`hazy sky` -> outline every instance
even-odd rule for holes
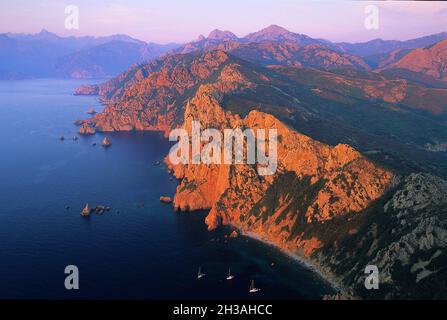
[[[397,1],[376,2],[372,1],[348,1],[252,0],[223,0],[219,1],[203,0],[121,0],[69,0],[65,1],[47,0],[1,0],[0,9],[0,32],[16,32],[35,33],[45,28],[60,35],[107,35],[119,33],[127,34],[142,40],[164,43],[171,42],[184,42],[196,39],[199,34],[207,34],[215,28],[232,31],[239,37],[272,24],[278,24],[292,31],[334,41],[365,41],[380,37],[386,39],[407,39],[443,31],[447,31],[447,2],[425,2]],[[379,8],[379,30],[368,30],[364,28],[365,7],[370,4],[376,4]],[[64,23],[66,16],[64,10],[67,5],[75,5],[79,7],[79,30],[65,30]]]

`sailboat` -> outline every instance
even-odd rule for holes
[[[235,278],[234,275],[231,274],[231,269],[229,268],[228,272],[228,276],[226,278],[227,280],[231,280]]]
[[[254,280],[252,280],[249,291],[251,293],[255,293],[259,291],[260,291],[260,289],[255,287],[254,282]]]
[[[202,272],[202,268],[200,267],[199,266],[198,275],[197,273],[197,278],[199,279],[203,278],[206,274]]]

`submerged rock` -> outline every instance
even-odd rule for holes
[[[93,211],[97,214],[103,215],[102,214],[106,211],[106,207],[102,205],[99,205],[95,207]]]
[[[59,140],[64,141],[65,139],[66,138],[62,135],[63,136],[60,136]]]
[[[111,209],[110,207],[103,205],[97,205],[96,207],[92,208],[88,205],[90,204],[86,204],[86,205],[82,211],[81,214],[83,216],[88,216],[92,213],[95,213],[101,215],[106,212],[110,211]]]

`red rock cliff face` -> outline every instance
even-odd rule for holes
[[[145,76],[140,74],[137,81],[130,81],[127,85],[125,90],[120,93],[117,101],[111,99],[105,108],[104,112],[93,117],[89,122],[99,131],[157,130],[166,131],[174,127],[182,117],[184,103],[191,91],[202,81],[210,77],[229,57],[223,52],[214,51],[192,58],[192,62],[183,56],[170,56],[165,59],[162,66],[149,66],[150,73]]]
[[[200,121],[202,128],[215,128],[221,131],[232,128],[251,129],[276,129],[278,134],[277,169],[273,175],[259,175],[257,166],[244,164],[232,165],[202,164],[176,165],[168,164],[174,175],[181,180],[174,198],[174,207],[180,210],[210,209],[206,222],[210,230],[222,224],[232,224],[243,230],[254,232],[285,248],[302,250],[303,254],[310,255],[325,243],[316,235],[306,234],[306,226],[313,224],[322,224],[335,218],[359,214],[386,191],[392,177],[391,173],[372,163],[348,145],[341,144],[334,147],[318,142],[290,128],[271,114],[254,110],[257,106],[249,100],[255,96],[261,100],[280,101],[284,106],[270,109],[280,114],[289,106],[300,105],[300,100],[286,91],[292,92],[283,83],[284,76],[266,69],[254,67],[221,51],[213,51],[198,55],[179,55],[169,56],[161,62],[156,62],[124,77],[132,78],[122,86],[105,88],[110,100],[104,112],[88,120],[87,124],[103,131],[142,130],[161,130],[167,133],[171,128],[182,127],[190,132],[193,120]],[[244,95],[249,97],[240,105],[241,113],[231,112],[225,108],[225,98]],[[288,81],[294,81],[295,69],[287,77]]]
[[[220,100],[225,92],[219,81],[212,85],[202,85],[186,106],[183,127],[190,132],[192,120],[200,121],[202,128],[216,128],[221,130],[227,128],[276,129],[278,134],[278,168],[275,175],[260,176],[255,165],[240,164],[236,165],[207,165],[201,164],[173,165],[167,162],[174,175],[181,180],[174,198],[174,206],[180,210],[211,209],[205,221],[210,231],[222,224],[232,224],[244,230],[254,232],[283,247],[290,249],[301,249],[304,254],[309,255],[323,244],[316,238],[307,239],[306,234],[297,232],[303,225],[311,223],[322,223],[335,217],[362,211],[373,201],[381,196],[387,188],[392,177],[391,173],[373,164],[359,153],[347,145],[328,146],[299,133],[288,127],[271,115],[253,110],[244,118],[225,112],[220,105]],[[231,88],[231,82],[226,81],[227,86]]]

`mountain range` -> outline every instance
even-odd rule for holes
[[[372,70],[391,76],[440,87],[446,86],[434,72],[412,69],[409,65],[412,61],[399,63],[408,54],[414,49],[428,47],[447,38],[446,32],[405,41],[386,40],[378,39],[362,43],[337,43],[322,39],[316,39],[303,34],[295,33],[276,25],[272,25],[259,31],[251,33],[241,38],[229,31],[213,30],[207,37],[201,36],[195,41],[184,44],[165,44],[147,43],[122,34],[104,37],[61,37],[44,29],[36,34],[16,34],[8,33],[0,34],[0,79],[52,77],[69,78],[99,78],[115,76],[124,71],[132,65],[144,63],[169,52],[184,53],[200,50],[223,50],[245,59],[264,64],[280,64],[299,67],[304,66],[331,69],[342,67],[352,67],[362,70]]]
[[[40,32],[34,35],[5,33],[0,35],[0,79],[14,79],[50,77],[67,78],[97,78],[114,76],[124,71],[133,64],[141,63],[159,56],[164,53],[177,47],[177,43],[164,45],[144,42],[125,35],[116,35],[104,37],[61,37],[44,29]]]

